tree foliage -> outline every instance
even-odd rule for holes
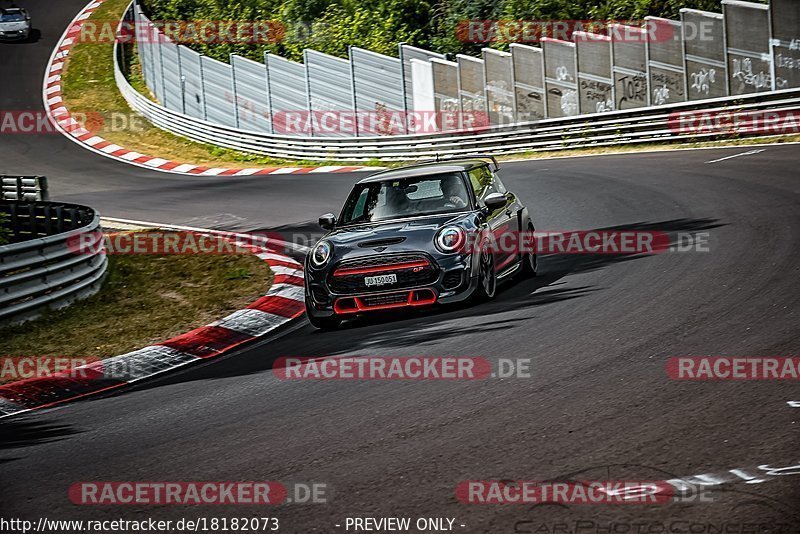
[[[347,47],[352,45],[395,56],[399,41],[445,53],[476,53],[484,45],[465,43],[458,39],[456,30],[460,21],[481,19],[530,20],[585,20],[590,19],[639,20],[649,15],[678,19],[680,8],[686,7],[719,12],[721,0],[370,0],[143,0],[144,7],[154,20],[215,20],[234,21],[273,20],[281,23],[286,32],[278,42],[255,44],[235,43],[213,44],[193,44],[191,48],[226,62],[231,52],[258,60],[266,50],[296,60],[301,60],[304,47],[347,58]]]

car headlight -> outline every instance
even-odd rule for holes
[[[463,246],[466,240],[466,236],[465,232],[461,227],[455,226],[447,226],[440,230],[435,237],[435,245],[441,252],[448,253],[455,252]]]
[[[332,254],[332,246],[329,242],[322,240],[311,250],[310,261],[312,266],[316,268],[323,268],[329,261]]]

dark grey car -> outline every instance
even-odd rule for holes
[[[386,309],[430,306],[462,301],[474,296],[485,299],[493,299],[498,281],[518,272],[536,275],[536,252],[477,245],[497,242],[508,235],[514,240],[534,229],[527,209],[514,194],[506,189],[497,175],[498,166],[494,157],[474,156],[466,158],[419,164],[374,174],[357,183],[348,197],[338,219],[332,214],[320,216],[320,225],[329,232],[312,247],[305,264],[306,309],[310,322],[318,328],[333,328],[344,318]]]

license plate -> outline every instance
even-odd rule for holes
[[[389,284],[397,282],[397,278],[396,274],[391,274],[387,275],[368,276],[364,278],[364,282],[366,286],[376,286]]]

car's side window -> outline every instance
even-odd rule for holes
[[[470,180],[476,199],[481,200],[489,193],[493,192],[492,172],[487,167],[483,166],[471,170],[469,173]]]
[[[475,192],[475,196],[481,203],[489,194],[496,193],[505,193],[506,189],[496,176],[489,168],[485,166],[469,171],[470,180]]]
[[[354,220],[359,220],[363,217],[367,199],[369,192],[369,188],[364,188],[359,196],[355,206],[353,209],[353,213],[351,218]]]
[[[496,174],[492,173],[493,177],[493,183],[498,193],[505,194],[507,191],[507,189]]]

